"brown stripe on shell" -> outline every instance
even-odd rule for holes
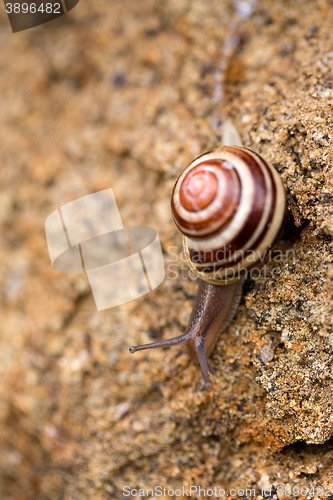
[[[226,251],[229,255],[242,249],[252,236],[262,217],[264,211],[267,189],[265,178],[261,168],[253,157],[249,153],[239,148],[235,153],[235,148],[224,147],[225,150],[240,157],[250,168],[255,181],[255,189],[254,202],[252,208],[248,217],[242,228],[238,231],[238,236],[228,244]],[[189,248],[190,258],[194,264],[199,264],[212,263],[218,260],[225,260],[224,248],[206,251],[198,251]],[[269,173],[270,177],[275,191],[274,180],[270,171]],[[221,264],[217,268],[222,268],[225,266]],[[234,261],[242,260],[243,256]]]
[[[179,202],[186,211],[194,213],[200,212],[209,206],[213,202],[217,195],[219,186],[217,177],[216,176],[212,169],[202,169],[201,164],[200,164],[189,170],[182,181],[180,190],[179,191]]]
[[[215,264],[212,266],[204,267],[204,272],[211,273],[231,268],[244,260],[252,254],[258,247],[265,236],[267,229],[272,221],[274,215],[276,204],[277,191],[274,177],[270,167],[265,160],[256,153],[252,151],[251,152],[257,156],[264,165],[270,178],[272,187],[272,203],[267,221],[263,229],[256,240],[253,243],[250,248],[236,259],[223,264]],[[286,207],[285,209],[283,219],[279,231],[270,245],[261,256],[260,259],[247,266],[248,271],[249,270],[254,267],[259,261],[262,262],[267,258],[268,251],[273,249],[280,238],[285,224],[286,216]],[[202,272],[203,268],[199,268],[200,272]]]
[[[268,222],[272,220],[277,201],[277,191],[274,177],[271,168],[268,164],[257,152],[251,151],[255,155],[260,158],[260,159],[265,165],[269,174],[272,184],[272,198],[273,196],[272,204],[274,209],[270,214],[271,216]],[[286,220],[287,214],[287,206],[286,204],[283,217],[280,228],[270,247],[273,248],[280,239],[282,235],[284,228]],[[261,235],[254,243],[256,247],[260,244],[265,234],[264,230]],[[250,148],[245,148],[248,149]]]
[[[239,264],[243,260],[251,254],[262,240],[265,234],[265,230],[264,230],[251,249],[249,249],[241,256],[234,261],[221,265],[215,264],[209,267],[198,268],[199,272],[214,273],[227,269],[231,269],[235,265]],[[280,239],[283,233],[286,221],[287,214],[287,210],[285,210],[283,220],[280,227],[279,231],[273,241],[257,261],[252,262],[250,265],[246,266],[246,270],[251,270],[255,266],[259,263],[257,262],[263,263],[267,258],[269,251],[273,250]],[[242,268],[240,273],[235,273],[234,277],[238,276],[246,271],[245,268]],[[275,210],[270,211],[272,215],[269,221],[271,221]],[[226,273],[222,273],[221,278],[225,277]],[[216,276],[215,279],[219,279]]]
[[[205,272],[210,273],[229,268],[241,262],[251,255],[256,249],[264,237],[268,225],[272,220],[274,213],[274,205],[272,205],[267,222],[259,236],[255,241],[251,247],[234,260],[230,260],[226,263],[220,264],[215,263],[215,264],[209,267],[205,266]],[[258,262],[258,260],[246,268],[250,268]],[[272,245],[264,251],[266,252],[271,249]],[[200,272],[202,272],[203,268],[199,268]]]
[[[264,162],[271,180],[272,184],[272,203],[270,209],[269,215],[266,223],[261,232],[257,238],[253,243],[249,249],[248,249],[236,259],[231,261],[230,260],[226,263],[220,264],[215,264],[207,269],[206,272],[210,273],[218,270],[222,270],[235,265],[239,263],[244,260],[252,254],[253,254],[265,236],[267,228],[272,221],[274,215],[276,203],[276,188],[273,176],[266,162]],[[249,269],[259,261],[256,261],[248,267]],[[272,248],[273,242],[270,246],[265,252]]]
[[[226,197],[218,210],[207,220],[200,220],[198,216],[198,222],[193,223],[186,220],[179,215],[175,208],[174,199],[174,193],[177,185],[177,181],[174,187],[171,199],[171,207],[173,218],[175,223],[182,233],[194,239],[204,239],[207,232],[210,232],[206,237],[210,238],[213,234],[217,233],[226,227],[230,222],[236,211],[239,201],[240,195],[239,191],[235,196],[235,177],[240,185],[239,177],[235,169],[223,168],[224,161],[226,160],[215,159],[205,161],[196,165],[193,169],[198,170],[210,166],[216,167],[223,169],[223,173],[225,174],[227,186],[226,191]],[[219,225],[213,232],[209,231],[209,226],[219,221],[220,221]],[[197,235],[198,232],[202,234]]]

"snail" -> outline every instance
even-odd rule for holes
[[[229,123],[227,131],[232,131],[230,138],[224,140],[224,145],[205,153],[194,160],[179,176],[174,186],[171,202],[171,209],[174,222],[183,235],[184,252],[189,267],[199,279],[198,292],[185,334],[173,338],[139,346],[131,346],[130,352],[161,347],[166,347],[184,343],[190,357],[199,361],[206,388],[211,386],[209,371],[213,372],[209,359],[220,334],[229,324],[233,317],[239,304],[247,271],[264,260],[267,253],[279,239],[284,226],[286,210],[286,197],[282,180],[278,172],[257,153],[241,145],[238,134]]]

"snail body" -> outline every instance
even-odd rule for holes
[[[283,184],[278,172],[265,161],[260,155],[249,149],[239,146],[222,146],[204,154],[194,160],[177,179],[172,193],[171,206],[174,222],[183,235],[184,252],[189,267],[199,278],[198,294],[185,333],[175,338],[130,348],[130,352],[158,347],[164,347],[184,343],[190,358],[198,358],[207,388],[211,385],[208,372],[212,370],[208,359],[213,350],[219,335],[229,324],[239,304],[247,271],[264,260],[268,250],[272,248],[282,232],[286,210],[286,199]]]

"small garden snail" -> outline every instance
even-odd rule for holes
[[[213,350],[219,335],[229,324],[240,302],[243,285],[247,271],[259,262],[263,261],[268,250],[272,248],[280,236],[284,225],[286,210],[286,197],[280,174],[259,155],[250,149],[237,145],[230,146],[224,145],[202,155],[195,159],[183,172],[176,181],[172,195],[171,206],[174,222],[183,235],[184,251],[189,268],[199,277],[198,293],[185,333],[174,338],[130,348],[130,352],[184,343],[191,358],[198,359],[207,389],[211,385],[209,374],[212,369],[208,359]]]

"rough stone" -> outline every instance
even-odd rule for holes
[[[333,491],[332,292],[333,178],[332,174],[333,6],[328,0],[260,1],[238,29],[239,40],[226,71],[225,102],[222,110],[213,109],[214,74],[221,66],[221,55],[234,10],[232,2],[193,0],[96,1],[79,3],[69,14],[48,24],[12,35],[3,8],[0,14],[0,104],[0,214],[1,350],[0,381],[1,500],[122,499],[124,485],[139,488],[198,486],[255,490],[256,498],[262,498],[261,490],[274,486],[270,498],[290,498],[283,488],[313,488],[312,499]],[[236,317],[219,341],[211,360],[215,370],[212,390],[205,392],[199,367],[176,348],[129,355],[128,346],[180,334],[186,327],[197,285],[190,277],[185,264],[173,256],[181,251],[181,237],[172,222],[169,205],[172,186],[178,174],[196,156],[219,145],[211,121],[216,112],[232,117],[245,145],[258,151],[280,171],[287,191],[288,218],[284,234],[263,273],[248,278]],[[58,207],[77,198],[112,186],[124,224],[152,225],[160,232],[168,279],[152,293],[137,300],[103,312],[97,312],[85,275],[56,273],[50,265],[44,231],[45,218]],[[246,492],[228,498],[250,497]]]

